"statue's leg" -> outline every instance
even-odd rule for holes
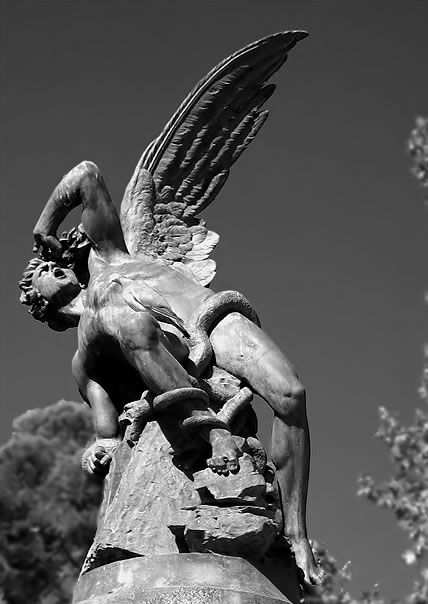
[[[284,533],[291,543],[296,559],[297,564],[304,574],[306,582],[317,583],[322,579],[322,573],[317,567],[307,538],[306,521],[306,502],[309,472],[310,450],[309,432],[306,411],[305,392],[293,367],[270,337],[254,324],[238,313],[231,313],[221,320],[213,330],[210,337],[218,366],[240,378],[246,380],[255,392],[268,402],[274,412],[272,436],[272,459],[276,467],[284,518]]]
[[[145,385],[157,396],[174,390],[193,387],[188,374],[183,367],[165,346],[165,337],[158,323],[150,314],[142,312],[128,317],[119,327],[119,340],[123,353],[132,366],[138,371]],[[169,406],[167,411],[157,418],[162,428],[171,442],[173,441],[177,448],[186,448],[185,435],[179,425],[189,418],[194,418],[198,433],[205,440],[210,443],[212,450],[212,456],[207,462],[213,471],[224,473],[230,470],[235,472],[239,466],[238,459],[239,451],[229,431],[225,429],[213,427],[216,418],[203,399],[180,397],[174,403]],[[211,416],[214,420],[210,423]]]

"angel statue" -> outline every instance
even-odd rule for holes
[[[32,316],[57,331],[78,327],[78,347],[71,365],[81,396],[92,407],[96,439],[86,454],[86,469],[91,473],[106,475],[123,432],[118,417],[137,401],[148,402],[162,429],[182,456],[183,464],[191,463],[195,443],[205,451],[204,463],[216,474],[238,473],[242,451],[225,414],[213,412],[208,391],[200,384],[214,369],[243,381],[247,393],[259,395],[274,411],[271,458],[275,468],[283,516],[283,531],[307,583],[318,584],[322,578],[308,541],[305,516],[309,469],[310,447],[304,389],[291,363],[267,334],[260,328],[256,313],[243,295],[233,291],[215,293],[209,286],[215,275],[216,264],[209,256],[220,238],[196,216],[215,199],[228,177],[229,170],[257,134],[269,112],[261,109],[276,87],[267,81],[285,62],[288,52],[308,34],[296,30],[273,35],[251,44],[220,63],[196,85],[155,140],[144,151],[124,194],[119,218],[98,166],[85,160],[64,176],[49,198],[34,229],[34,250],[41,255],[31,260],[20,282],[21,302],[29,306]],[[69,211],[82,205],[81,225],[59,238],[56,231]]]

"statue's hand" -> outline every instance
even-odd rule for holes
[[[105,448],[101,446],[96,446],[90,454],[87,459],[87,463],[86,468],[89,473],[103,477],[107,475],[112,458],[111,454],[107,452]]]
[[[33,248],[33,253],[38,253],[41,248],[41,254],[43,258],[48,259],[54,258],[55,259],[61,258],[62,254],[62,248],[61,244],[56,236],[51,234],[45,234],[35,230],[33,234],[35,242]]]

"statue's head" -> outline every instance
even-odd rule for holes
[[[88,256],[90,249],[90,243],[81,225],[68,231],[64,232],[59,240],[62,248],[62,253],[56,262],[52,257],[31,259],[24,271],[23,276],[19,284],[21,291],[20,302],[28,306],[30,314],[36,319],[42,322],[47,322],[50,328],[61,331],[78,324],[78,313],[75,305],[72,313],[69,305],[80,293],[87,284],[89,279],[88,266]]]
[[[57,330],[63,330],[73,325],[60,316],[59,310],[67,305],[80,294],[82,288],[73,270],[69,268],[64,268],[52,261],[46,261],[40,258],[32,258],[25,270],[19,286],[22,291],[20,298],[20,302],[30,307],[29,312],[36,319],[43,322],[48,322],[49,326]]]

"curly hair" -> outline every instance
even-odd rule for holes
[[[59,238],[62,248],[62,259],[56,264],[60,267],[73,269],[80,283],[86,285],[89,277],[87,263],[88,256],[90,248],[90,242],[81,224],[69,231],[65,231]],[[37,288],[32,283],[33,276],[36,269],[50,258],[33,258],[29,262],[23,273],[23,277],[19,282],[19,287],[22,292],[20,296],[20,302],[25,305],[29,306],[29,313],[36,319],[42,322],[48,321],[51,316],[54,309],[54,305],[41,295]]]
[[[42,322],[46,322],[47,320],[50,303],[40,293],[37,288],[33,285],[32,281],[35,270],[43,263],[46,262],[41,258],[32,258],[29,262],[23,273],[23,277],[19,282],[19,287],[22,292],[20,296],[20,302],[30,307],[29,312],[34,318]]]

